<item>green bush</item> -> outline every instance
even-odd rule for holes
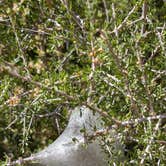
[[[79,0],[75,1],[57,0],[38,0],[34,1],[26,0],[0,1],[0,96],[0,159],[4,162],[10,159],[15,160],[20,156],[25,157],[37,151],[52,142],[62,132],[66,125],[69,109],[88,102],[92,108],[99,108],[106,114],[102,117],[106,123],[106,127],[114,126],[117,121],[116,128],[120,135],[121,141],[125,144],[128,158],[125,165],[162,165],[166,162],[165,145],[166,143],[165,136],[166,84],[166,27],[165,23],[166,13],[166,3],[161,0],[121,1],[114,0],[110,1],[105,0],[83,1]],[[132,119],[139,119],[138,123],[133,120],[130,125],[127,121]]]

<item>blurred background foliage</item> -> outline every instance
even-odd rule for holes
[[[16,159],[20,156],[24,157],[38,151],[56,139],[63,130],[66,125],[69,114],[69,110],[91,98],[91,102],[101,109],[117,119],[123,121],[135,118],[147,117],[153,115],[164,114],[166,109],[166,42],[166,3],[161,0],[143,0],[139,1],[133,0],[68,0],[1,0],[0,3],[0,160],[0,164],[5,165],[5,161],[9,158]],[[125,165],[139,165],[143,160],[143,165],[164,165],[166,162],[165,137],[166,128],[164,120],[155,131],[155,127],[158,121],[149,121],[140,124],[134,127],[118,127],[117,130],[120,134],[122,143],[126,143],[128,159]],[[146,18],[141,17],[143,12],[142,7],[145,3],[147,8]],[[113,125],[104,118],[107,125]],[[151,145],[148,150],[146,146]]]

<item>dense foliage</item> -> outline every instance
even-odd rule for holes
[[[125,165],[164,165],[166,162],[166,125],[164,120],[166,107],[166,13],[166,3],[161,0],[142,0],[138,1],[134,0],[67,0],[1,0],[0,3],[0,153],[1,165],[5,165],[8,159],[16,159],[20,156],[25,157],[41,149],[53,141],[63,130],[67,122],[68,110],[78,105],[88,103],[92,109],[101,110],[106,126],[115,127],[119,135],[121,142],[126,145],[126,154],[128,158]],[[139,124],[135,121],[128,125],[126,121],[139,118]],[[109,165],[115,164],[117,161],[111,160]],[[109,134],[102,136],[108,141]],[[148,120],[147,117],[153,117],[154,120]],[[159,119],[157,115],[163,115]]]

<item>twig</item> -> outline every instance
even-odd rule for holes
[[[37,30],[37,28],[32,29],[24,27],[16,27],[15,25],[15,29],[20,30],[22,32],[27,32],[31,33],[29,32],[36,33],[42,35],[52,35],[52,33],[44,31],[45,30]],[[54,36],[55,39],[62,40],[69,40],[71,39],[63,36],[58,35],[60,36]],[[0,23],[0,24],[8,27],[11,27],[11,25],[5,24],[1,22]]]
[[[114,31],[113,31],[115,34],[117,38],[118,36],[118,31],[115,20],[116,20],[116,15],[115,10],[114,3],[112,3],[112,14],[114,25]]]
[[[161,34],[163,34],[165,29],[166,29],[166,23],[164,23],[161,33],[157,30],[156,29],[156,34],[158,38],[159,42],[164,54],[166,57],[166,53],[165,44],[162,38],[164,35]]]
[[[113,122],[118,125],[121,125],[121,122],[113,117],[109,117],[111,116],[106,112],[100,109],[94,105],[92,104],[86,103],[82,103],[93,111],[97,112],[98,113],[102,116],[106,118],[111,122]]]
[[[146,117],[134,119],[133,120],[125,121],[121,122],[121,124],[122,126],[135,125],[139,124],[143,122],[155,120],[166,119],[166,114],[162,114],[164,115],[158,115]]]
[[[64,58],[55,70],[55,71],[59,71],[60,69],[60,72],[62,68],[66,62],[70,57],[74,51],[74,50],[73,48],[65,58],[64,56]]]
[[[55,117],[54,121],[58,134],[59,136],[60,134],[60,130],[61,132],[59,122],[57,117]]]
[[[15,122],[16,124],[16,122],[18,119],[17,115],[16,118],[4,129],[6,130],[11,127]]]
[[[105,78],[101,79],[108,85],[115,88],[125,96],[127,96],[127,95],[124,91],[124,90],[119,87],[113,83],[112,83]]]
[[[91,98],[92,100],[91,96],[93,93],[94,87],[94,83],[93,78],[96,67],[95,64],[95,58],[93,55],[91,58],[91,71],[89,75],[89,77],[90,83],[88,93],[87,103],[91,103]],[[94,54],[94,44],[92,40],[91,39],[91,44],[92,54]]]
[[[166,114],[162,115],[159,115],[148,117],[133,119],[126,121],[121,121],[123,122],[118,121],[118,126],[125,126],[123,127],[131,126],[133,127],[141,123],[148,121],[156,120],[160,120],[161,121],[162,119],[166,119]],[[94,135],[98,135],[100,136],[104,134],[105,136],[106,132],[107,134],[110,128],[111,130],[112,126],[109,127],[105,129],[99,130],[94,133]],[[158,128],[155,128],[156,131]],[[157,125],[156,125],[156,126],[160,127]]]
[[[129,18],[133,13],[137,7],[139,5],[136,4],[131,10],[122,22],[118,27],[115,26],[114,30],[108,33],[111,34],[115,33],[117,36],[118,31],[124,27],[124,26],[128,25],[132,26],[130,25],[134,24],[139,21],[142,20],[142,17],[135,21],[129,24],[127,24],[127,22]],[[115,14],[114,5],[112,5],[113,15],[115,18]]]
[[[156,140],[154,141],[160,144],[165,145],[166,145],[166,141],[162,140]]]
[[[39,82],[35,81],[30,78],[26,77],[20,75],[16,67],[9,64],[10,63],[5,63],[9,66],[6,67],[5,65],[2,65],[3,69],[10,75],[14,77],[22,80],[23,81],[28,82],[26,83],[31,83],[37,86],[48,89],[49,90],[54,90],[55,92],[56,93],[67,98],[69,100],[73,100],[75,101],[79,98],[72,96],[71,96],[64,92],[60,90],[53,88],[55,87],[50,87],[43,84]]]
[[[79,27],[82,31],[85,38],[85,32],[84,28],[83,21],[80,17],[79,15],[75,15],[74,12],[69,9],[69,6],[67,1],[65,0],[60,0],[62,4],[63,4],[66,9],[68,13]]]
[[[157,71],[157,76],[152,79],[152,84],[154,82],[163,76],[166,76],[166,70],[162,71],[161,72]]]
[[[151,146],[154,141],[155,135],[156,135],[161,123],[161,118],[159,118],[158,122],[155,127],[154,130],[154,131],[152,135],[146,148],[143,154],[142,158],[140,162],[140,165],[144,165],[145,160],[147,155],[149,152]]]
[[[138,51],[138,48],[136,51],[138,59],[138,61],[140,66],[141,72],[142,70],[142,75],[141,80],[143,85],[145,89],[146,96],[148,97],[148,107],[151,114],[155,114],[154,108],[153,107],[153,103],[151,94],[150,89],[147,83],[148,83],[147,78],[147,76],[145,72],[144,65],[142,61],[142,60],[141,56],[140,58],[141,52]]]
[[[147,60],[151,61],[156,55],[156,54],[160,47],[160,45],[156,46],[156,47],[153,51],[149,59]]]
[[[118,83],[120,83],[120,80],[114,76],[112,75],[107,73],[106,75],[109,79],[110,78],[114,81]]]
[[[109,23],[109,14],[106,1],[104,0],[102,0],[104,5],[105,12],[106,18],[107,23]]]
[[[7,165],[8,166],[20,165],[26,163],[35,161],[36,159],[36,158],[32,156],[30,157],[24,158],[20,158],[17,160],[12,162],[8,162]]]
[[[146,25],[147,21],[146,16],[147,18],[147,8],[148,8],[147,4],[147,0],[144,0],[144,2],[142,8],[142,17],[144,21],[144,23],[142,25],[141,34],[143,35],[145,33],[146,29]]]
[[[110,52],[111,53],[114,60],[118,68],[118,69],[121,73],[124,79],[124,83],[127,88],[127,96],[129,97],[131,104],[131,105],[134,111],[135,109],[136,113],[139,113],[139,111],[138,107],[136,103],[136,101],[132,92],[129,85],[129,81],[128,78],[127,73],[123,68],[120,61],[119,56],[117,53],[115,53],[114,49],[113,49],[109,40],[105,32],[101,31],[101,37],[103,38],[107,45]]]
[[[137,23],[138,22],[142,21],[143,19],[142,15],[141,17],[136,20],[133,21],[129,23],[127,23],[127,26],[132,26],[132,25]]]
[[[53,115],[57,115],[62,118],[65,119],[59,112],[58,113],[56,108],[53,112],[50,112],[42,115],[40,114],[41,115],[36,114],[35,117],[38,118],[52,117]]]
[[[143,63],[143,61],[141,55],[142,54],[141,50],[139,51],[138,52],[139,48],[139,41],[140,40],[136,41],[136,52],[138,60],[138,62],[140,69],[142,73],[141,82],[142,80],[143,87],[144,85],[146,95],[148,99],[148,107],[151,114],[155,115],[155,111],[154,110],[152,98],[149,86],[148,85],[147,74],[145,72],[145,67]],[[147,14],[147,0],[144,0],[144,2],[142,8],[142,16],[144,21],[142,25],[141,31],[140,33],[142,39],[143,37],[147,35],[144,34],[148,34],[150,33],[146,32]]]
[[[25,57],[24,57],[24,53],[21,46],[21,44],[16,29],[15,29],[15,26],[13,20],[12,20],[12,17],[9,17],[9,20],[10,20],[16,40],[16,42],[18,46],[18,48],[21,55],[21,58],[22,58],[25,68],[27,65]],[[30,73],[28,72],[28,73]],[[27,70],[28,71],[28,70]]]
[[[117,28],[118,31],[125,25],[128,19],[135,10],[137,6],[136,4],[128,14],[124,20],[122,22]]]
[[[164,114],[165,115],[160,115],[148,117],[133,119],[126,121],[121,121],[123,122],[116,120],[115,122],[117,123],[110,126],[105,129],[98,130],[91,135],[87,136],[91,139],[95,139],[93,138],[101,136],[108,134],[109,134],[109,130],[114,129],[112,128],[123,127],[127,127],[131,126],[134,127],[139,124],[147,121],[158,120],[166,119],[166,115]],[[156,142],[163,144],[165,144],[166,142],[166,141],[161,141],[161,142],[156,140]],[[156,126],[159,127],[158,124],[159,126],[158,122]],[[157,129],[159,128],[155,128],[155,132]]]
[[[133,126],[133,125],[135,126],[139,124],[147,121],[158,120],[166,119],[166,114],[157,115],[153,116],[145,117],[133,119],[126,121],[120,121],[112,117],[110,117],[110,116],[107,112],[103,111],[94,105],[92,103],[91,105],[87,103],[82,103],[86,106],[92,110],[99,113],[100,114],[104,117],[108,118],[110,120],[119,126]]]

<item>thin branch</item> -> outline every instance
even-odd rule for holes
[[[161,72],[157,71],[157,76],[152,79],[152,82],[154,82],[159,79],[163,76],[166,76],[166,70],[162,71]]]
[[[161,118],[159,118],[158,122],[155,127],[154,130],[154,132],[153,132],[151,137],[146,148],[145,148],[142,158],[140,162],[140,165],[144,165],[144,163],[148,153],[150,153],[150,149],[152,144],[154,141],[155,135],[156,137],[157,132],[159,129],[161,122]]]
[[[142,75],[141,80],[143,85],[145,89],[146,95],[148,98],[148,107],[151,114],[155,114],[154,107],[153,108],[153,103],[150,89],[148,85],[147,75],[146,75],[143,62],[142,63],[142,59],[140,55],[141,55],[141,52],[138,51],[138,48],[136,51],[137,55],[140,68],[141,72],[142,70]]]
[[[156,56],[158,49],[159,51],[160,45],[159,45],[157,46],[156,47],[152,52],[151,56],[150,57],[147,61],[150,61]]]
[[[118,120],[113,117],[110,116],[107,112],[102,110],[93,104],[83,103],[83,105],[87,106],[89,108],[94,111],[99,113],[101,116],[105,117],[109,120],[115,123],[116,125],[121,126],[135,126],[139,124],[147,121],[158,120],[166,119],[166,114],[157,115],[146,117],[139,118],[133,119],[126,121],[122,121]]]
[[[139,66],[142,73],[141,81],[145,89],[145,92],[148,99],[148,108],[151,115],[155,115],[155,111],[154,110],[152,97],[150,89],[148,85],[148,80],[147,75],[145,71],[145,63],[144,65],[143,60],[141,56],[142,54],[142,50],[139,50],[139,41],[140,39],[144,37],[151,32],[146,32],[147,15],[147,11],[148,7],[147,4],[147,0],[144,0],[144,2],[142,8],[142,17],[144,21],[142,25],[141,31],[140,32],[140,36],[141,36],[139,40],[138,41],[136,41],[136,46],[135,44],[136,50],[136,52]]]
[[[51,117],[55,115],[59,115],[58,116],[63,118],[64,119],[65,119],[61,114],[55,111],[48,113],[41,115],[42,114],[38,115],[35,115],[36,118],[42,118]]]
[[[109,23],[109,12],[107,6],[107,4],[105,0],[102,0],[104,5],[105,12],[106,18],[107,23]]]
[[[111,122],[113,122],[118,125],[121,125],[121,122],[113,117],[111,117],[108,113],[104,111],[92,104],[86,103],[82,103],[93,111],[97,112],[98,113],[102,116],[106,118]]]
[[[146,117],[134,119],[133,120],[125,121],[121,122],[122,126],[135,125],[148,121],[156,120],[165,119],[166,119],[166,114],[161,114],[163,115],[158,115]]]
[[[11,162],[10,160],[12,159],[9,158],[9,163],[8,161],[7,166],[11,166],[24,164],[27,163],[32,162],[37,159],[34,158],[36,157],[30,156],[32,157],[22,158],[20,157],[18,160],[14,161]]]
[[[68,54],[65,58],[64,56],[64,58],[55,70],[56,71],[61,71],[62,69],[62,68],[66,62],[70,57],[74,51],[74,49],[72,49]]]
[[[131,15],[131,13],[132,15],[135,10],[137,6],[138,5],[135,5],[125,18],[122,22],[117,28],[118,31],[126,24],[128,20]],[[115,31],[115,30],[114,29],[114,31]]]
[[[55,92],[56,93],[67,98],[69,100],[73,100],[75,101],[79,98],[72,96],[71,96],[64,92],[60,90],[53,88],[55,87],[50,87],[43,84],[39,82],[35,81],[28,77],[22,76],[20,75],[16,67],[11,65],[12,64],[10,64],[6,62],[5,61],[5,65],[0,65],[3,67],[4,71],[5,71],[10,75],[14,77],[22,80],[23,81],[28,82],[26,83],[31,83],[37,86],[48,89],[49,90],[54,90]],[[6,65],[8,66],[5,66]]]
[[[118,53],[115,53],[114,49],[113,49],[109,40],[107,36],[106,32],[101,31],[100,34],[101,32],[101,37],[103,38],[107,45],[110,52],[111,53],[114,60],[117,66],[119,71],[122,75],[124,79],[124,81],[123,79],[125,85],[127,88],[127,95],[129,98],[131,103],[131,107],[137,112],[135,113],[139,113],[139,111],[138,107],[136,103],[136,101],[132,92],[129,85],[129,81],[127,73],[125,69],[124,70],[121,64],[121,61],[120,61]]]
[[[165,54],[166,57],[166,52],[164,39],[161,38],[165,35],[163,34],[165,29],[166,29],[166,23],[164,23],[161,33],[157,30],[156,29],[156,34],[158,38],[159,42],[164,54]]]
[[[127,23],[127,26],[132,26],[132,25],[137,23],[143,20],[142,16],[136,20],[133,21],[129,23]]]
[[[146,30],[146,25],[147,21],[146,17],[147,19],[147,8],[148,8],[147,4],[147,0],[144,0],[144,2],[142,8],[142,17],[144,21],[144,23],[142,25],[141,34],[143,35],[144,34]]]
[[[116,123],[110,126],[105,129],[98,130],[91,135],[88,135],[88,138],[91,139],[95,139],[96,137],[103,136],[109,134],[109,131],[112,129],[117,129],[117,127],[127,127],[131,126],[134,127],[140,124],[141,123],[148,121],[158,120],[161,121],[162,119],[166,119],[166,114],[162,114],[164,115],[160,115],[148,117],[133,119],[126,121],[122,121],[122,122],[117,120],[114,122]],[[155,127],[155,131],[157,131],[160,125],[159,124],[158,122],[156,125],[158,127]],[[160,142],[164,144],[166,141],[164,142]]]
[[[91,103],[93,91],[94,91],[94,82],[93,78],[96,67],[95,64],[95,57],[93,56],[91,58],[91,71],[89,75],[90,85],[89,84],[88,94],[87,103]],[[93,55],[94,55],[94,44],[92,40],[91,41],[91,50]]]
[[[130,26],[143,19],[142,18],[142,17],[137,20],[136,20],[129,24],[127,24],[129,18],[134,12],[137,8],[138,5],[136,4],[131,10],[121,23],[118,27],[115,26],[114,30],[108,33],[111,34],[115,33],[117,35],[119,30],[120,30],[127,25],[127,26],[130,25]],[[114,4],[112,6],[113,13],[113,17],[115,17],[115,13]]]
[[[118,36],[118,31],[115,20],[116,20],[116,15],[115,10],[114,3],[112,3],[112,14],[114,25],[114,31],[113,31],[115,34],[117,38]]]
[[[84,23],[82,19],[81,19],[79,15],[77,15],[72,11],[69,9],[69,5],[67,1],[68,0],[60,0],[62,4],[63,4],[66,9],[68,13],[79,27],[82,31],[83,33],[84,38],[85,36]]]
[[[12,28],[16,39],[16,42],[18,46],[19,52],[20,52],[21,56],[20,56],[22,58],[25,68],[27,65],[26,59],[25,60],[24,53],[21,46],[21,43],[20,41],[12,17],[9,17],[10,20],[10,22],[12,26]],[[29,73],[29,72],[26,72]],[[28,71],[28,70],[27,71]]]
[[[119,87],[113,83],[112,83],[108,80],[105,78],[101,78],[105,83],[111,87],[114,87],[115,88],[125,96],[127,95],[124,91],[124,90]]]
[[[30,32],[28,33],[32,32],[30,33],[36,33],[42,35],[52,35],[52,33],[48,32],[45,31],[40,29],[41,30],[37,30],[37,28],[32,29],[23,27],[16,27],[15,25],[15,29],[18,30],[20,30],[20,32]],[[55,39],[62,40],[69,40],[71,39],[63,36],[58,35],[60,36],[54,36]],[[11,27],[11,25],[5,24],[0,21],[0,24],[8,27]],[[54,29],[51,30],[51,29],[48,30],[54,31]]]
[[[6,130],[10,128],[13,124],[15,124],[18,119],[17,115],[16,118],[4,129]]]
[[[162,145],[166,145],[166,141],[162,140],[156,140],[154,141]]]

